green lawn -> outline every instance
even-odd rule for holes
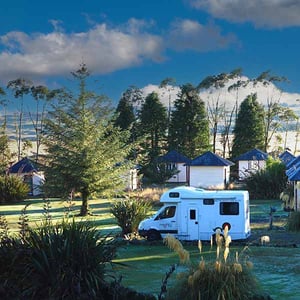
[[[253,272],[259,281],[263,290],[267,293],[274,299],[287,299],[285,300],[299,299],[300,283],[300,249],[273,247],[250,247],[246,252],[246,254],[254,265]],[[158,243],[154,245],[128,245],[119,249],[115,262],[119,262],[127,265],[127,267],[116,265],[117,272],[122,275],[122,281],[125,285],[133,288],[141,292],[146,292],[153,293],[157,295],[160,291],[161,283],[166,273],[172,265],[179,262],[177,255],[162,244]],[[190,253],[192,259],[195,263],[199,262],[202,256],[206,259],[215,260],[215,250],[211,250],[209,245],[206,245],[201,255],[196,245],[184,246]],[[171,285],[174,284],[176,276],[180,272],[184,271],[184,267],[178,266],[176,271],[172,274],[171,278],[167,283]],[[234,256],[236,251],[240,252],[244,249],[241,247],[231,247],[231,256]]]
[[[159,293],[162,279],[171,266],[178,263],[178,259],[175,253],[171,251],[161,242],[153,243],[145,242],[139,245],[125,244],[118,250],[115,262],[121,264],[116,264],[115,269],[118,275],[122,275],[122,280],[123,284],[142,292]],[[300,291],[300,248],[270,247],[258,247],[250,246],[247,254],[254,265],[253,272],[259,280],[264,290],[268,293],[275,299],[298,299]],[[287,213],[282,210],[280,201],[251,201],[250,203],[252,226],[252,232],[257,230],[262,234],[269,234],[267,230],[270,206],[277,208],[274,214],[274,226],[283,226],[286,220]],[[8,222],[10,230],[18,231],[18,223],[20,214],[25,205],[29,205],[26,210],[30,221],[30,225],[35,226],[41,222],[44,211],[43,207],[44,203],[43,199],[29,199],[19,204],[9,205],[0,205],[0,214],[5,216]],[[90,205],[93,215],[83,219],[77,218],[79,220],[88,220],[92,222],[104,233],[118,234],[121,230],[116,224],[115,220],[109,211],[110,200],[104,199],[90,201]],[[58,199],[51,199],[51,207],[50,211],[53,221],[57,222],[61,221],[65,213],[68,209],[68,204]],[[190,244],[184,247],[190,252],[192,259],[196,262],[200,260],[200,255],[197,246]],[[211,251],[209,245],[205,245],[203,256],[207,258],[215,259],[215,251]],[[81,202],[77,199],[72,207],[72,214],[76,216],[79,212]],[[240,251],[243,249],[231,247],[231,255],[234,255],[235,251]],[[177,274],[173,274],[168,284],[173,284]],[[175,273],[183,271],[183,267],[179,266]]]

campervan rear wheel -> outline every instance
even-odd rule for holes
[[[157,230],[152,229],[148,231],[147,238],[148,241],[160,240],[161,239],[161,235],[160,234]]]

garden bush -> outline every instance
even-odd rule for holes
[[[107,288],[107,284],[105,280],[107,276],[106,263],[110,262],[114,256],[116,245],[113,239],[101,235],[93,226],[86,222],[75,222],[74,219],[71,223],[65,221],[61,224],[52,225],[50,222],[44,222],[41,227],[35,229],[27,228],[25,235],[24,233],[25,225],[21,221],[20,223],[24,228],[20,232],[19,237],[10,237],[2,231],[0,246],[0,299],[106,299],[105,292]],[[2,225],[5,224],[2,217]]]
[[[127,198],[120,201],[116,201],[111,207],[111,212],[117,220],[117,224],[121,227],[123,236],[130,233],[137,232],[138,226],[141,221],[146,218],[152,205],[148,201],[140,200],[142,199],[131,197],[133,198]]]
[[[245,183],[251,199],[279,199],[281,193],[287,186],[287,177],[285,173],[285,165],[281,162],[277,160],[270,158],[267,162],[266,168],[262,169],[257,172],[250,174],[245,178]]]
[[[153,300],[157,298],[151,294],[139,293],[121,285],[121,277],[117,278],[112,268],[108,267],[115,255],[116,248],[118,245],[113,237],[103,236],[91,223],[84,221],[76,223],[74,219],[53,225],[51,216],[48,210],[50,204],[45,202],[42,223],[35,229],[29,228],[28,223],[29,219],[26,213],[27,205],[23,209],[19,219],[19,235],[10,236],[7,222],[4,216],[0,216],[0,299],[7,300],[15,299],[48,300],[81,300],[88,299],[111,300]]]
[[[10,176],[6,175],[4,176],[0,176],[0,203],[9,203],[21,201],[27,197],[29,190],[29,188],[27,184],[23,182],[21,178],[16,176]]]

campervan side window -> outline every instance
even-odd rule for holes
[[[237,202],[220,202],[220,215],[239,215],[239,203]]]
[[[214,205],[214,199],[208,198],[207,199],[203,199],[203,204],[206,205]]]
[[[155,219],[155,220],[171,218],[175,216],[176,208],[176,206],[169,206],[165,208]]]
[[[195,209],[191,209],[190,212],[190,220],[196,220],[196,210]]]

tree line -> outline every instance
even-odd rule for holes
[[[35,134],[36,146],[34,160],[41,164],[46,176],[45,191],[48,195],[67,196],[71,194],[80,193],[82,200],[81,216],[88,213],[88,199],[95,194],[107,194],[116,193],[124,188],[124,174],[130,167],[139,166],[140,172],[148,182],[163,182],[176,171],[167,167],[161,160],[161,156],[172,149],[192,159],[208,150],[216,152],[217,133],[221,133],[221,142],[223,147],[222,156],[235,157],[253,148],[257,148],[267,151],[272,137],[284,122],[288,123],[297,118],[292,110],[280,104],[280,100],[268,99],[266,107],[262,106],[258,101],[256,94],[249,94],[239,105],[238,100],[238,90],[251,83],[256,84],[260,82],[267,85],[273,82],[286,80],[284,78],[273,76],[269,72],[265,72],[255,79],[242,81],[240,69],[207,77],[196,86],[189,83],[181,85],[175,100],[166,108],[162,103],[157,92],[152,92],[145,96],[139,88],[131,86],[123,93],[115,110],[106,95],[99,95],[88,89],[89,71],[83,63],[72,75],[78,87],[77,93],[64,88],[51,90],[44,86],[36,86],[26,79],[11,80],[7,86],[18,102],[16,129],[17,154],[10,153],[9,139],[6,133],[6,122],[5,113],[1,131],[0,141],[1,153],[1,169],[3,174],[15,154],[19,160],[22,155],[22,147],[27,144],[23,134],[24,98],[31,96],[35,101],[35,112],[29,113]],[[212,87],[218,90],[232,79],[237,79],[227,90],[235,91],[237,96],[235,106],[227,108],[225,99],[221,95],[205,104],[201,97],[201,90]],[[175,82],[171,77],[161,81],[161,87],[166,87],[169,92]],[[5,108],[5,90],[1,88],[0,95],[2,99],[1,104]],[[45,154],[40,153],[41,144],[46,148]],[[228,138],[233,133],[233,142]]]
[[[242,102],[238,104],[238,96],[239,90],[251,84],[255,86],[260,83],[265,86],[278,82],[286,82],[286,78],[272,75],[269,71],[264,72],[254,79],[243,80],[241,68],[231,72],[205,77],[196,87],[189,83],[181,85],[175,101],[167,107],[162,104],[157,93],[153,92],[143,98],[143,92],[134,86],[126,90],[120,100],[116,110],[115,125],[124,130],[130,131],[132,141],[137,141],[139,145],[135,152],[135,158],[143,157],[143,173],[151,176],[153,169],[157,173],[160,156],[171,150],[175,150],[192,159],[208,150],[217,152],[217,136],[220,134],[222,149],[218,154],[227,158],[234,158],[254,148],[269,152],[270,144],[272,139],[280,129],[285,129],[287,136],[288,126],[291,122],[298,121],[298,117],[292,109],[281,104],[280,97],[276,98],[271,95],[267,97],[265,106],[259,102],[256,93],[249,94]],[[229,91],[236,91],[236,103],[230,108],[220,92],[215,93],[216,96],[205,103],[201,98],[202,89],[215,88],[216,92],[227,85]],[[161,82],[160,87],[170,87],[174,80],[168,78]],[[284,150],[278,146],[277,151]],[[229,138],[233,134],[233,141]]]

